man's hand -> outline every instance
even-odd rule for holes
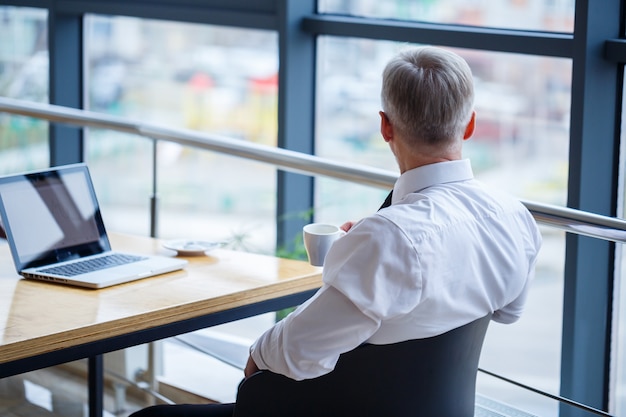
[[[244,374],[245,378],[249,377],[260,370],[254,361],[250,355],[244,370]]]
[[[349,221],[340,226],[340,229],[344,231],[344,232],[348,232],[352,227],[354,224],[354,222],[350,221]]]

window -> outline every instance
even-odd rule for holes
[[[321,13],[347,14],[355,16],[394,19],[439,23],[494,27],[561,32],[572,32],[574,20],[574,0],[504,0],[495,2],[488,0],[428,0],[416,1],[394,0],[368,0],[364,1],[336,0],[321,0],[319,8]]]
[[[613,400],[614,412],[615,415],[626,415],[626,285],[623,280],[626,276],[626,245],[619,243],[616,247],[615,284],[613,306],[614,310],[613,315],[613,347],[612,366],[614,390]],[[620,218],[626,218],[625,206],[626,198],[625,166],[623,162],[626,155],[626,149],[624,116],[622,116],[621,134],[620,165],[620,178],[621,182],[620,189],[620,204],[617,211]]]
[[[0,96],[43,102],[48,102],[48,75],[47,12],[41,9],[0,6],[0,39],[11,39],[11,42],[0,42]],[[49,159],[48,140],[48,123],[37,119],[0,114],[0,174],[10,173],[46,167]]]
[[[150,124],[195,130],[275,146],[277,139],[277,73],[278,69],[277,36],[274,32],[121,17],[90,15],[86,18],[87,38],[87,87],[90,109],[122,116]],[[159,236],[166,238],[220,239],[259,252],[273,253],[275,242],[275,168],[211,152],[164,142],[157,144],[158,192],[160,199]],[[111,229],[146,234],[149,224],[147,217],[151,190],[152,141],[109,131],[92,130],[89,135],[87,159],[93,172]]]

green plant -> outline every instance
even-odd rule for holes
[[[297,233],[288,244],[282,245],[276,249],[276,256],[281,258],[301,260],[306,260],[307,258],[306,250],[304,246],[302,233]],[[309,222],[313,214],[313,208],[308,209],[308,210],[290,215],[283,216],[282,220],[290,218],[303,219]],[[276,322],[280,321],[293,311],[297,307],[291,307],[289,308],[283,309],[276,312]]]

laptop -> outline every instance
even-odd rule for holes
[[[97,289],[181,269],[187,264],[187,260],[171,257],[116,252],[111,249],[88,168],[83,163],[0,177],[0,221],[10,248],[17,272],[26,278]]]

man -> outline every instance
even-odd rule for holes
[[[381,133],[396,158],[401,174],[394,187],[390,205],[360,221],[342,226],[348,233],[333,244],[325,260],[322,287],[313,297],[286,318],[267,331],[253,344],[244,374],[248,377],[259,370],[269,370],[295,380],[307,380],[332,372],[340,355],[365,343],[388,344],[438,335],[490,314],[495,322],[508,323],[516,321],[522,312],[542,238],[532,217],[519,201],[488,189],[474,178],[469,161],[462,159],[462,145],[474,132],[476,117],[473,107],[474,93],[471,70],[465,61],[454,53],[433,46],[404,51],[389,62],[383,71]],[[206,407],[200,415],[212,415]]]

